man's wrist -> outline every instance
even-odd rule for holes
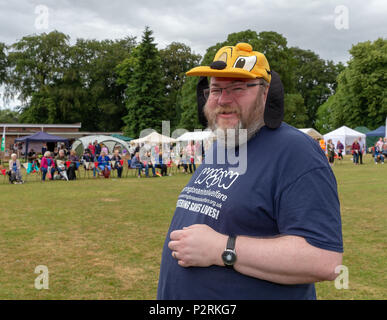
[[[222,255],[227,245],[228,237],[228,236],[223,234],[219,234],[218,240],[216,242],[216,247],[214,253],[214,257],[215,259],[213,264],[219,266],[224,266],[224,261],[223,263]]]

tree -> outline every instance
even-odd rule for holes
[[[19,114],[17,111],[9,109],[4,109],[0,110],[0,123],[17,123],[19,120]]]
[[[6,48],[5,44],[0,42],[0,86],[5,82],[6,78],[7,70],[6,71],[7,65],[7,61]]]
[[[387,77],[386,73],[387,61],[387,40],[380,38],[373,42],[368,41],[356,44],[349,51],[352,57],[348,63],[348,67],[340,73],[337,82],[337,89],[335,95],[321,107],[319,120],[323,119],[325,109],[330,111],[330,125],[334,127],[345,125],[350,127],[363,126],[370,128],[376,128],[385,123],[385,119],[387,112]]]
[[[295,64],[293,79],[295,85],[296,91],[300,93],[304,100],[308,117],[306,125],[309,127],[315,127],[316,114],[319,107],[321,105],[334,93],[336,86],[336,79],[338,75],[343,68],[342,64],[335,65],[332,61],[325,61],[312,51],[295,47],[290,48]]]
[[[284,121],[289,124],[297,128],[305,128],[307,120],[307,115],[306,110],[302,96],[297,93],[295,94],[285,94],[284,105],[285,105],[284,110]]]
[[[126,99],[127,114],[123,119],[126,125],[124,129],[125,134],[137,137],[142,130],[150,128],[160,131],[162,120],[168,120],[162,117],[165,113],[165,103],[162,79],[161,59],[153,37],[152,38],[153,31],[146,27],[142,37],[141,43],[134,49],[130,58],[125,60],[117,68],[119,76],[118,83],[121,84],[127,82],[127,88],[125,93]],[[122,77],[130,75],[127,79]]]
[[[202,125],[199,122],[197,106],[196,95],[196,86],[198,81],[198,77],[189,77],[183,86],[180,94],[178,99],[178,103],[182,112],[179,124],[179,128],[185,129],[189,131],[192,131],[196,129],[204,129]]]
[[[173,42],[164,49],[160,50],[160,55],[162,63],[163,77],[163,81],[165,89],[166,99],[166,118],[170,120],[172,130],[175,128],[179,121],[181,116],[181,112],[180,107],[177,103],[178,96],[181,89],[186,80],[186,72],[195,66],[200,63],[201,56],[193,53],[190,47],[182,43],[177,42]]]

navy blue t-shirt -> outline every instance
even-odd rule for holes
[[[339,252],[343,252],[340,211],[336,180],[325,155],[314,140],[297,129],[283,123],[279,128],[274,130],[264,127],[247,143],[247,171],[243,174],[236,173],[230,164],[217,164],[216,145],[206,154],[213,152],[214,156],[213,164],[202,164],[197,170],[178,198],[176,208],[164,245],[161,264],[157,298],[164,299],[316,299],[314,284],[282,285],[244,275],[232,269],[218,266],[185,268],[178,265],[177,260],[172,257],[168,244],[171,232],[195,224],[205,224],[223,234],[238,236],[267,237],[282,235],[292,235],[304,237],[308,243],[319,248]]]

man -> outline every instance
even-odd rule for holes
[[[275,131],[267,125],[273,121],[267,117],[265,105],[273,72],[263,54],[253,51],[249,44],[241,43],[233,47],[225,47],[219,50],[211,66],[193,68],[187,75],[211,76],[204,112],[210,128],[219,133],[228,129],[246,129],[248,142],[236,144],[235,151],[247,146],[247,168],[244,174],[237,173],[229,163],[217,161],[215,149],[219,148],[219,139],[206,154],[213,152],[214,164],[201,164],[180,195],[163,249],[158,290],[158,299],[316,299],[314,282],[336,279],[335,269],[342,261],[342,241],[340,212],[336,181],[323,151],[313,140],[296,129],[280,121]],[[225,149],[231,147],[225,142]]]

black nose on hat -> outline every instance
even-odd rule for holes
[[[219,61],[215,61],[211,63],[210,68],[214,69],[221,70],[225,69],[227,65],[224,61],[218,60]]]

